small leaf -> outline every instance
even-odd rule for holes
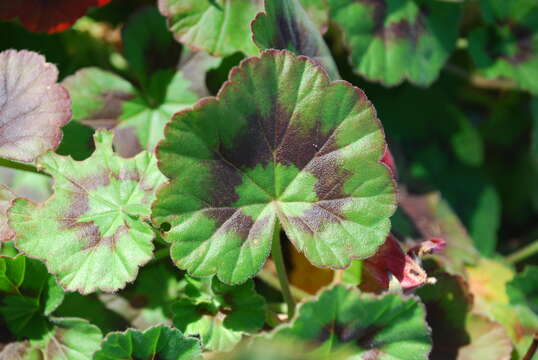
[[[60,360],[91,360],[95,351],[99,349],[102,335],[99,329],[85,320],[76,318],[56,318],[51,320],[54,327],[45,335],[40,339],[8,344],[0,353],[0,359],[19,360],[49,359]]]
[[[133,14],[128,20],[122,31],[123,51],[130,67],[141,82],[143,86],[146,86],[149,77],[158,70],[171,69],[175,68],[179,59],[180,47],[167,28],[165,19],[155,7],[148,7]]]
[[[500,324],[480,315],[470,315],[466,321],[466,328],[470,336],[470,343],[459,350],[457,360],[464,360],[487,359],[496,360],[506,360],[511,359],[512,349],[512,344],[510,338]]]
[[[173,305],[172,310],[174,314],[174,325],[189,335],[199,335],[204,348],[214,351],[229,351],[240,341],[243,334],[251,334],[261,329],[264,323],[266,309],[264,298],[257,294],[254,289],[254,283],[250,281],[238,286],[228,286],[214,278],[205,280],[188,279],[188,284],[185,293],[192,296],[185,296],[178,302]]]
[[[101,349],[94,355],[94,360],[101,360],[143,359],[184,360],[195,360],[202,359],[200,346],[197,340],[193,338],[184,336],[179,330],[162,325],[148,329],[143,332],[138,330],[130,329],[122,333],[111,333],[107,335],[102,344]]]
[[[528,265],[522,273],[515,276],[511,281],[507,283],[507,291],[511,304],[519,304],[529,306],[538,316],[538,266]]]
[[[152,256],[154,232],[144,220],[150,216],[149,206],[154,198],[154,190],[165,180],[157,168],[155,158],[146,151],[131,159],[122,159],[112,152],[112,134],[107,132],[96,132],[95,139],[96,150],[90,158],[80,162],[51,153],[40,158],[39,165],[55,179],[55,194],[46,202],[40,205],[24,199],[18,199],[14,202],[9,215],[12,226],[17,235],[16,246],[30,256],[45,260],[49,271],[57,276],[61,285],[67,290],[88,293],[98,290],[111,291],[117,290],[136,277],[138,267],[147,262]]]
[[[307,343],[301,346],[298,342],[295,351],[300,353],[312,351],[313,355],[328,356],[334,352],[343,349],[350,351],[354,354],[352,358],[363,359],[385,358],[406,360],[411,359],[427,359],[431,346],[430,332],[425,320],[425,310],[416,298],[390,294],[379,296],[361,294],[358,290],[339,285],[324,291],[314,300],[300,305],[296,318],[289,324],[276,328],[270,336],[274,341],[299,340]]]
[[[194,276],[209,276],[216,273],[220,280],[228,284],[243,283],[258,271],[268,257],[275,227],[280,222],[291,242],[315,265],[334,268],[346,268],[353,258],[370,257],[383,242],[390,228],[389,218],[395,210],[395,189],[390,170],[379,162],[387,145],[374,109],[362,91],[343,81],[330,83],[325,73],[305,57],[297,57],[286,51],[270,50],[262,53],[261,57],[247,59],[231,72],[230,80],[221,89],[217,98],[205,98],[191,109],[178,113],[168,125],[165,138],[158,147],[159,168],[172,180],[160,192],[152,210],[155,224],[169,223],[172,229],[163,236],[171,243],[171,256],[178,267],[186,269]]]
[[[89,7],[96,6],[103,6],[111,0],[79,0],[75,1],[69,0],[56,0],[52,3],[45,0],[18,0],[16,1],[3,1],[0,4],[0,19],[5,20],[15,18],[19,18],[25,28],[33,32],[44,32],[53,33],[63,31],[72,26],[76,20],[85,14]]]
[[[469,35],[469,51],[474,62],[484,76],[488,78],[495,78],[500,77],[513,79],[520,88],[528,90],[538,95],[538,54],[536,47],[538,40],[538,6],[535,1],[530,0],[519,1],[517,5],[513,4],[503,4],[495,0],[483,0],[481,2],[488,24],[472,31]]]
[[[324,67],[328,73],[330,78],[334,80],[341,78],[338,71],[331,54],[321,35],[314,24],[310,19],[298,0],[265,0],[265,11],[258,14],[252,24],[253,40],[261,50],[270,49],[286,49],[298,55],[304,55],[313,59]]]
[[[7,50],[0,53],[0,82],[3,86],[0,96],[0,122],[2,126],[0,133],[0,157],[18,161],[31,162],[48,150],[55,150],[62,139],[61,127],[69,121],[71,116],[69,95],[61,85],[57,84],[58,70],[54,65],[46,62],[44,57],[36,53],[24,50],[20,51]]]
[[[242,52],[247,55],[256,55],[258,51],[250,36],[250,23],[262,6],[262,0],[215,0],[216,6],[212,5],[210,1],[204,0],[159,0],[159,10],[168,20],[168,26],[173,33],[177,41],[185,44],[194,50],[203,50],[213,55],[220,56],[227,56],[237,52]]]
[[[378,81],[390,86],[399,84],[406,78],[412,83],[423,86],[430,85],[438,76],[441,69],[455,47],[458,34],[460,6],[440,1],[416,0],[329,0],[331,20],[343,29],[345,40],[351,51],[351,61],[356,72],[371,80]]]

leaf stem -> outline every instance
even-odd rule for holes
[[[264,282],[277,290],[281,291],[280,284],[278,278],[273,275],[270,271],[266,270],[261,270],[256,276]],[[312,295],[290,284],[289,283],[290,291],[295,300],[300,301],[307,298],[311,297]]]
[[[280,285],[282,295],[287,305],[288,309],[288,319],[290,319],[294,316],[295,312],[295,302],[291,293],[289,285],[285,266],[283,256],[281,245],[280,232],[280,226],[277,221],[277,223],[275,226],[272,243],[272,258],[275,264],[277,275]]]
[[[534,334],[533,341],[526,354],[523,359],[524,360],[531,360],[534,356],[536,353],[538,349],[538,332]]]
[[[534,255],[538,253],[538,240],[535,240],[535,241],[523,248],[522,248],[507,256],[506,259],[509,263],[514,264]]]
[[[49,175],[39,171],[35,166],[28,164],[21,163],[4,159],[0,159],[0,167],[10,168],[13,169],[36,173],[47,176],[49,176]]]

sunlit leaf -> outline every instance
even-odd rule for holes
[[[42,359],[65,360],[89,360],[93,359],[93,355],[99,348],[102,337],[101,331],[97,327],[82,319],[72,318],[56,318],[51,320],[54,327],[46,334],[38,339],[8,344],[0,353],[0,359],[4,360],[29,360]]]
[[[361,294],[358,290],[341,286],[336,286],[321,293],[315,300],[302,304],[295,319],[289,324],[276,328],[270,336],[274,341],[298,340],[306,342],[296,344],[295,353],[312,352],[313,356],[328,355],[343,349],[353,353],[353,359],[399,359],[403,360],[414,359],[427,359],[431,348],[430,332],[425,320],[425,309],[416,298],[392,294],[380,296]]]
[[[97,68],[87,68],[64,80],[64,84],[69,91],[73,99],[73,109],[74,119],[94,128],[113,128],[115,134],[114,143],[119,154],[123,156],[133,156],[143,150],[153,151],[158,141],[162,139],[164,126],[173,113],[193,104],[199,97],[189,89],[191,83],[186,80],[184,73],[171,70],[158,71],[149,81],[147,93],[138,93],[130,83],[114,74]]]
[[[8,241],[12,239],[15,235],[13,231],[9,226],[7,216],[7,211],[11,205],[11,201],[15,198],[15,196],[10,189],[0,184],[0,241]]]
[[[470,315],[466,321],[466,328],[470,336],[470,343],[459,350],[457,360],[464,360],[487,359],[496,360],[504,360],[511,359],[512,349],[512,344],[510,338],[500,324],[480,315]]]
[[[39,159],[39,166],[55,178],[54,195],[42,205],[23,199],[15,199],[9,215],[12,226],[17,235],[16,245],[28,255],[46,261],[48,270],[56,275],[61,285],[67,290],[88,293],[98,290],[115,291],[135,278],[139,267],[152,257],[154,231],[144,220],[150,216],[150,204],[154,198],[154,189],[165,180],[156,165],[156,159],[146,151],[131,159],[123,159],[112,152],[112,133],[98,131],[95,136],[96,150],[90,158],[80,162],[50,152]]]
[[[396,85],[406,79],[415,84],[425,86],[431,84],[438,76],[440,70],[455,47],[458,34],[460,11],[459,4],[440,1],[418,0],[329,0],[331,20],[342,29],[347,45],[351,52],[351,61],[356,72],[371,80],[379,81],[387,85]]]
[[[110,333],[104,340],[100,350],[95,355],[94,360],[151,359],[176,360],[196,360],[201,359],[201,350],[198,341],[193,338],[184,336],[179,330],[162,325],[148,329],[143,332],[138,330],[130,329],[122,333]]]
[[[27,29],[34,32],[44,32],[53,33],[65,30],[74,24],[76,20],[84,15],[90,6],[103,6],[111,0],[79,0],[75,1],[69,0],[56,0],[52,3],[47,0],[19,0],[17,1],[3,1],[0,4],[0,19],[7,19],[18,18]]]
[[[303,8],[298,0],[265,0],[265,11],[258,14],[252,24],[253,40],[261,50],[270,49],[272,48],[289,50],[297,55],[304,55],[309,57],[320,63],[326,70],[333,81],[340,78],[336,65],[327,46],[318,30]]]
[[[286,51],[268,50],[259,58],[250,58],[232,70],[230,80],[221,89],[217,98],[206,98],[189,110],[178,113],[168,125],[158,151],[159,165],[164,174],[170,178],[170,183],[162,188],[153,207],[153,219],[158,225],[167,223],[172,227],[164,236],[171,244],[171,255],[175,263],[196,277],[217,274],[220,280],[229,284],[242,283],[257,272],[268,257],[275,226],[281,224],[288,238],[314,265],[343,269],[355,258],[370,257],[386,238],[390,225],[389,218],[395,210],[395,190],[390,170],[380,162],[386,146],[382,130],[373,108],[362,91],[343,81],[330,83],[324,72],[305,57],[297,57]]]
[[[240,341],[244,333],[251,334],[261,329],[264,323],[265,315],[265,299],[257,294],[252,281],[236,286],[228,286],[213,278],[202,280],[188,279],[188,284],[182,299],[173,305],[172,310],[174,314],[174,325],[189,335],[198,335],[204,348],[216,351],[229,351]]]
[[[48,150],[54,150],[59,144],[62,136],[60,128],[70,120],[71,114],[69,96],[64,88],[56,82],[58,75],[58,71],[54,65],[46,62],[44,57],[35,52],[8,50],[0,53],[0,83],[3,84],[0,94],[0,122],[2,126],[0,130],[0,157],[21,161],[31,162]]]
[[[206,0],[159,0],[159,10],[168,20],[169,27],[178,41],[184,43],[194,50],[204,50],[213,55],[224,56],[230,55],[236,52],[242,52],[247,55],[256,55],[258,51],[250,36],[250,23],[262,6],[263,0],[215,0],[217,6]]]

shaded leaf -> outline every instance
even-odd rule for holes
[[[107,360],[132,358],[149,359],[176,360],[190,360],[201,359],[201,350],[198,341],[193,338],[184,336],[179,330],[162,325],[148,329],[143,332],[138,330],[130,329],[122,333],[111,333],[105,338],[100,350],[94,356],[94,360]]]
[[[483,316],[476,315],[472,315],[467,318],[466,327],[471,339],[471,343],[459,349],[457,360],[489,359],[494,360],[506,360],[511,359],[512,349],[512,344],[510,338],[500,324],[490,320]]]
[[[295,351],[300,353],[312,351],[313,356],[328,355],[343,349],[352,352],[357,359],[427,359],[431,346],[430,332],[425,320],[425,311],[419,300],[394,294],[388,294],[381,296],[362,294],[357,290],[343,286],[336,286],[323,292],[314,300],[300,305],[296,318],[289,324],[276,328],[270,336],[275,341],[290,339],[300,340],[305,342],[302,346],[298,342]]]
[[[525,305],[532,309],[538,315],[538,266],[530,265],[529,264],[521,274],[517,274],[511,281],[507,283],[507,292],[511,303]]]
[[[213,55],[220,56],[227,56],[239,51],[247,55],[256,55],[258,51],[250,36],[250,23],[262,6],[262,0],[215,0],[216,7],[210,1],[190,0],[159,0],[158,4],[160,12],[168,19],[168,25],[177,40],[195,50],[203,50]]]
[[[489,78],[503,77],[513,79],[519,87],[538,94],[538,54],[537,50],[538,42],[538,5],[534,2],[526,0],[517,2],[517,6],[510,4],[506,5],[496,0],[484,0],[480,2],[484,9],[487,25],[473,30],[469,35],[469,50],[475,64],[483,75]]]
[[[39,339],[9,344],[0,353],[0,360],[30,360],[39,359],[70,360],[89,360],[93,359],[93,355],[99,347],[102,337],[100,330],[97,327],[82,319],[72,318],[56,318],[51,320],[54,326],[46,335]]]
[[[432,348],[431,359],[455,359],[458,354],[459,349],[467,345],[472,341],[466,325],[468,317],[473,305],[473,297],[470,293],[468,285],[460,275],[451,275],[439,270],[433,273],[437,280],[436,284],[427,285],[417,290],[417,294],[421,299],[426,307],[427,321],[432,330],[433,350]]]
[[[42,174],[16,170],[10,168],[0,167],[0,182],[9,188],[11,192],[13,192],[15,196],[24,197],[36,202],[42,202],[49,198],[51,191],[51,182],[49,177]]]
[[[201,97],[209,96],[210,94],[206,86],[206,72],[217,67],[221,64],[221,58],[213,57],[206,52],[202,51],[193,52],[186,49],[183,49],[181,56],[180,62],[178,66],[178,70],[183,72],[185,79],[190,82],[189,90]]]
[[[167,126],[165,138],[158,147],[159,168],[172,180],[160,192],[152,210],[155,224],[169,223],[172,229],[163,236],[171,244],[171,255],[176,265],[195,276],[208,276],[216,273],[220,280],[229,284],[242,283],[257,272],[268,257],[275,226],[280,223],[289,239],[314,265],[343,269],[355,258],[370,257],[385,239],[390,226],[389,218],[395,210],[395,188],[389,169],[380,162],[386,146],[382,130],[373,108],[362,91],[343,81],[330,83],[324,72],[305,57],[297,57],[286,51],[270,50],[262,53],[262,57],[247,59],[231,72],[230,80],[221,89],[217,98],[205,98],[189,110],[178,113]]]
[[[31,162],[48,150],[54,150],[59,145],[62,136],[60,128],[68,122],[71,116],[69,96],[64,88],[56,83],[58,71],[54,65],[46,62],[44,57],[34,52],[24,51],[7,50],[0,53],[0,82],[3,86],[0,95],[0,122],[2,126],[0,133],[0,157],[20,161]]]
[[[123,52],[131,68],[144,87],[148,81],[152,74],[159,70],[175,68],[179,59],[180,47],[167,28],[165,19],[155,7],[148,7],[137,12],[131,16],[123,29],[122,35],[123,43]]]
[[[20,337],[38,338],[49,330],[50,326],[46,316],[50,315],[62,302],[64,298],[64,293],[62,289],[48,273],[46,267],[41,262],[19,255],[13,258],[0,256],[0,293],[4,293],[0,301],[0,312],[3,316],[10,331]]]
[[[44,32],[53,33],[65,30],[73,25],[77,19],[81,17],[85,14],[89,7],[96,6],[103,6],[111,0],[80,0],[76,1],[66,0],[57,0],[52,3],[46,0],[20,0],[18,1],[3,1],[0,5],[0,19],[5,19],[19,18],[26,29],[35,32]]]
[[[340,78],[338,70],[330,52],[321,35],[314,24],[310,19],[298,0],[265,0],[265,11],[258,14],[252,24],[253,39],[257,46],[262,50],[274,48],[288,50],[298,55],[304,55],[313,59],[324,67],[328,73],[330,78],[335,80]]]
[[[149,204],[153,201],[155,188],[163,182],[164,178],[157,169],[156,160],[151,154],[144,152],[131,159],[122,159],[112,152],[112,133],[98,132],[94,136],[96,149],[89,159],[79,162],[51,153],[40,158],[39,165],[55,179],[55,194],[42,205],[23,199],[15,200],[9,214],[11,225],[17,234],[16,245],[28,255],[46,261],[49,271],[57,276],[60,283],[67,290],[88,293],[98,290],[115,291],[135,278],[139,267],[152,257],[154,232],[144,220],[150,216]]]
[[[387,85],[396,85],[406,79],[415,84],[425,86],[431,84],[438,76],[441,69],[455,47],[458,34],[460,11],[460,5],[437,1],[417,0],[329,0],[331,20],[343,30],[346,42],[351,52],[351,61],[356,72],[371,80],[379,81]]]
[[[174,325],[189,335],[199,335],[203,348],[215,351],[230,351],[240,341],[243,334],[251,334],[261,329],[264,323],[266,310],[264,298],[256,293],[253,282],[249,281],[244,284],[236,286],[227,286],[216,279],[198,280],[187,278],[188,285],[185,290],[186,296],[172,306],[172,310],[174,314]]]

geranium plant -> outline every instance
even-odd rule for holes
[[[534,0],[211,0],[63,1],[25,0],[0,3],[0,99],[0,360],[225,359],[457,359],[538,360],[538,227],[538,97],[538,3]]]

